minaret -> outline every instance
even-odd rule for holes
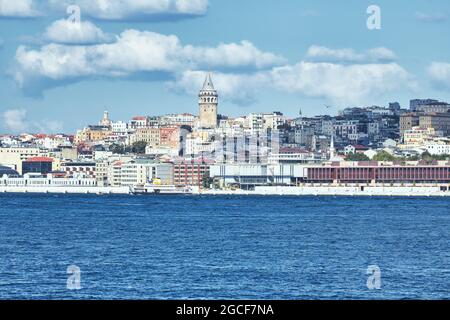
[[[330,160],[332,160],[335,156],[334,138],[334,134],[331,135],[330,150],[329,149],[330,156]]]
[[[217,92],[214,88],[211,78],[211,74],[208,74],[204,82],[203,87],[199,94],[199,126],[202,128],[207,128],[211,129],[217,127],[218,105],[218,96]]]

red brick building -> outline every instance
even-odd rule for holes
[[[309,167],[307,170],[307,182],[326,183],[336,182],[349,183],[371,183],[369,182],[383,183],[450,183],[450,163],[442,164],[428,165],[419,163],[416,165],[379,165],[375,162],[359,163],[358,166],[351,166],[351,167],[335,165],[319,167]]]
[[[203,184],[204,179],[209,177],[210,164],[205,161],[191,161],[182,161],[174,164],[173,169],[174,184],[177,186],[197,186],[201,188]]]

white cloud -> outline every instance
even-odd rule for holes
[[[431,80],[437,87],[445,89],[450,89],[450,63],[438,62],[434,62],[428,67],[427,72]]]
[[[143,32],[135,30],[125,30],[113,43],[84,46],[71,46],[51,43],[36,50],[21,46],[17,49],[15,58],[17,65],[15,76],[16,81],[23,87],[35,79],[64,80],[79,79],[84,77],[95,76],[117,77],[132,76],[136,73],[166,72],[172,74],[187,70],[193,70],[201,68],[259,68],[280,65],[285,59],[273,54],[260,51],[249,42],[244,41],[239,44],[221,44],[217,47],[207,47],[183,46],[177,37],[172,35],[168,36],[152,32]]]
[[[253,66],[260,69],[276,65],[280,65],[286,62],[284,58],[269,52],[262,52],[249,41],[242,41],[241,43],[221,44],[217,47],[202,47],[186,46],[183,50],[185,56],[195,61],[202,61],[205,65],[216,66],[225,65],[229,67],[237,67]]]
[[[24,18],[35,17],[39,15],[39,13],[36,8],[36,5],[33,0],[0,0],[0,17],[7,17]]]
[[[316,62],[359,62],[357,63],[366,62],[390,62],[396,60],[397,58],[394,52],[386,48],[382,47],[375,48],[367,50],[363,52],[358,52],[353,49],[349,48],[338,49],[334,49],[322,46],[312,45],[308,50],[306,56],[308,60]]]
[[[298,93],[310,97],[322,97],[338,104],[361,104],[367,102],[377,96],[403,88],[413,86],[413,80],[411,75],[399,65],[395,63],[381,64],[362,64],[346,65],[330,63],[323,63],[301,62],[295,65],[275,68],[271,71],[271,78],[274,86],[284,91]]]
[[[44,35],[44,39],[48,41],[63,44],[93,44],[113,41],[114,37],[105,33],[99,28],[89,21],[82,21],[78,23],[75,23],[65,19],[54,21],[50,26],[48,26]]]
[[[68,5],[78,5],[81,9],[82,14],[98,19],[111,20],[122,20],[151,17],[157,15],[167,15],[171,16],[184,15],[202,15],[206,13],[208,6],[208,0],[70,0],[48,0],[51,9],[56,10],[65,10]]]
[[[304,61],[292,65],[286,64],[285,59],[272,53],[261,51],[248,41],[243,41],[239,43],[221,44],[215,47],[199,47],[191,45],[183,45],[176,36],[133,30],[126,30],[116,38],[116,42],[91,45],[75,45],[48,44],[36,50],[21,45],[16,52],[17,68],[15,74],[16,81],[25,89],[50,81],[48,87],[94,77],[140,77],[144,75],[163,75],[164,80],[175,76],[175,81],[168,83],[169,88],[178,92],[195,94],[201,86],[205,73],[199,70],[214,69],[214,81],[223,99],[242,104],[251,104],[262,90],[274,90],[307,96],[324,98],[338,104],[352,104],[369,103],[372,99],[395,90],[413,87],[415,82],[412,76],[398,64],[390,61],[395,58],[395,54],[387,48],[377,48],[358,53],[351,49],[340,49],[336,50],[315,46],[309,48],[307,56],[323,60],[339,60],[334,62]]]
[[[45,120],[40,122],[32,122],[27,120],[27,114],[26,110],[22,109],[9,109],[4,112],[3,115],[4,128],[11,133],[23,133],[29,131],[38,132],[57,133],[62,131],[62,123],[58,121]]]
[[[26,117],[26,111],[22,109],[9,109],[11,110],[6,110],[3,114],[4,127],[8,130],[12,131],[14,133],[21,133],[28,129],[26,128],[28,127],[25,119]]]
[[[373,99],[387,93],[404,88],[411,89],[414,85],[414,78],[400,66],[394,63],[384,64],[362,64],[348,65],[328,63],[318,63],[301,61],[299,64],[276,67],[271,70],[261,71],[249,74],[214,73],[214,85],[219,91],[220,97],[238,104],[247,104],[253,102],[262,91],[273,90],[283,93],[296,94],[307,97],[324,98],[334,103],[342,105],[352,105],[372,103]],[[176,81],[169,84],[169,88],[191,94],[197,93],[205,76],[205,72],[194,71],[186,71]]]

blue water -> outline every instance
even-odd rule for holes
[[[0,199],[0,299],[350,299],[450,299],[450,201],[443,198],[271,197],[125,196],[1,194]],[[366,269],[370,265],[378,265],[381,270],[381,290],[368,290]],[[81,290],[67,290],[68,265],[78,265],[81,270]]]

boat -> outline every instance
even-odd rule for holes
[[[188,195],[197,193],[195,187],[190,187],[188,186],[184,187],[180,187],[173,185],[165,185],[159,184],[149,183],[141,187],[135,187],[132,193],[139,195],[175,195],[184,194]]]

